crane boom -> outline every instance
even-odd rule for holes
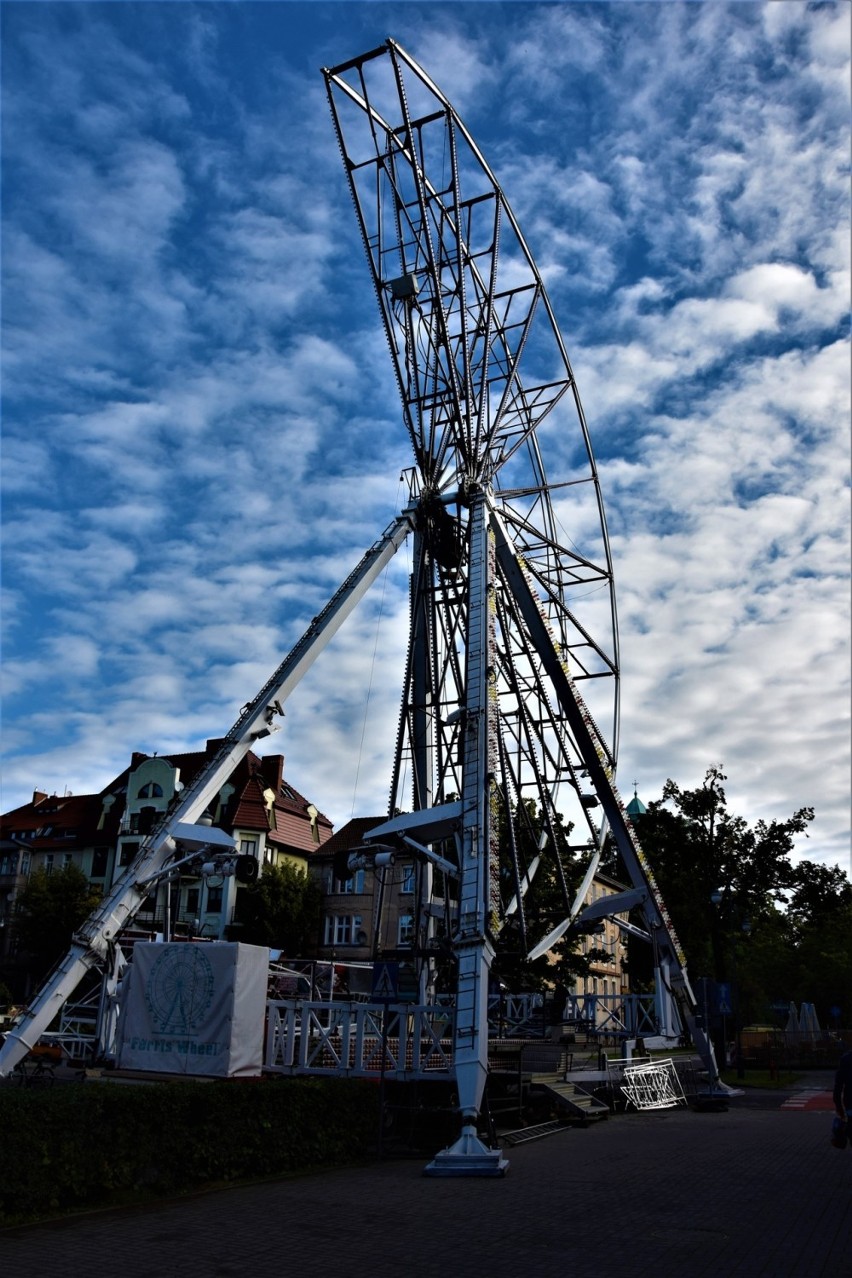
[[[88,971],[103,964],[114,947],[120,931],[129,924],[148,895],[150,880],[166,865],[175,851],[178,828],[196,822],[241,760],[258,741],[277,729],[273,720],[283,714],[283,703],[404,541],[413,527],[413,511],[403,511],[388,527],[346,579],[253,700],[246,704],[217,752],[181,794],[179,799],[143,842],[131,865],[75,936],[70,951],[50,975],[21,1020],[8,1034],[0,1049],[0,1078],[7,1076],[44,1033]]]

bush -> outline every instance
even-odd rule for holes
[[[0,1163],[0,1223],[10,1225],[64,1212],[130,1202],[145,1196],[178,1193],[200,1187],[340,1164],[361,1158],[374,1143],[378,1120],[378,1088],[364,1081],[288,1079],[270,1081],[181,1082],[140,1085],[89,1082],[64,1084],[49,1090],[0,1089],[0,1131],[4,1153]]]

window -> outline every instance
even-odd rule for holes
[[[104,847],[98,847],[93,850],[91,877],[96,879],[105,877],[107,873],[108,857],[108,848]]]
[[[414,917],[412,914],[402,914],[399,916],[398,929],[398,946],[409,946],[413,944],[415,934]]]
[[[158,816],[156,809],[150,806],[147,806],[142,808],[137,816],[131,818],[131,821],[137,819],[137,825],[132,827],[133,831],[145,835],[150,833]]]
[[[223,890],[220,885],[219,887],[208,887],[207,894],[206,911],[212,913],[218,913],[222,911],[223,897]]]
[[[258,842],[257,838],[241,837],[239,847],[240,854],[257,858],[258,848]]]
[[[140,789],[137,796],[139,798],[158,798],[163,796],[163,791],[161,786],[155,782],[149,782]]]
[[[400,891],[403,893],[413,893],[415,889],[416,868],[414,862],[403,866],[403,876]]]
[[[139,843],[135,842],[126,842],[121,845],[119,857],[119,865],[123,867],[129,865],[135,857],[139,850]]]
[[[29,850],[22,851],[21,862],[21,873],[27,876],[30,872],[31,864],[31,854]]]
[[[62,861],[62,868],[66,869],[72,864],[73,858],[71,853],[64,853]]]
[[[362,919],[361,915],[337,915],[326,917],[324,923],[324,945],[331,946],[359,944],[358,936],[361,929]]]
[[[54,867],[54,854],[47,854],[44,865],[45,873],[48,876],[52,875]]]
[[[0,860],[0,875],[14,875],[17,871],[17,866],[18,858],[17,853],[4,855]]]
[[[356,871],[352,877],[344,880],[333,878],[331,885],[331,892],[337,894],[359,894],[364,892],[365,872],[363,868]]]
[[[186,894],[186,910],[194,915],[198,914],[200,901],[200,888],[189,888]]]

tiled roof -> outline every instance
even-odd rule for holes
[[[47,851],[56,849],[69,850],[76,845],[108,842],[117,833],[118,815],[114,815],[107,829],[97,830],[103,810],[101,795],[66,795],[62,796],[46,796],[3,815],[0,819],[0,830],[4,839],[17,838],[33,849]]]
[[[324,855],[332,855],[337,852],[351,849],[362,845],[365,833],[388,820],[386,816],[354,817],[343,826],[318,850]]]
[[[255,764],[254,771],[248,776],[242,789],[238,789],[229,804],[223,819],[224,824],[232,829],[263,830],[275,845],[306,852],[313,852],[318,845],[314,835],[308,801],[282,779],[283,767],[271,773],[269,767],[258,766],[262,762],[251,757]],[[327,818],[318,812],[315,819],[321,845],[332,835],[332,824]],[[271,823],[265,795],[270,789],[275,791]],[[264,760],[268,766],[274,760]]]
[[[268,838],[278,846],[292,848],[310,854],[324,848],[332,833],[331,824],[323,819],[316,822],[319,835],[319,843],[314,839],[313,830],[309,819],[298,817],[294,814],[277,810],[276,815],[276,829],[270,832]]]
[[[73,846],[71,838],[61,835],[64,830],[75,830],[74,844],[88,846],[116,841],[125,804],[129,776],[150,756],[134,751],[130,764],[96,795],[74,796],[46,796],[37,792],[32,803],[24,805],[0,817],[0,831],[5,839],[12,834],[26,834],[26,845],[43,850],[56,846],[68,849]],[[285,780],[283,755],[260,757],[250,751],[227,779],[234,792],[219,820],[225,828],[264,831],[275,845],[309,853],[317,849],[309,811],[310,802]],[[164,754],[159,757],[179,770],[182,785],[190,784],[202,768],[221,748],[224,739],[209,739],[205,750],[175,754]],[[317,813],[315,820],[321,846],[330,838],[333,828],[331,821],[321,813]],[[275,791],[273,807],[274,821],[270,828],[264,791]],[[104,798],[114,794],[115,801],[104,818],[102,830],[98,826],[104,813]],[[32,837],[32,832],[52,827],[50,833]]]

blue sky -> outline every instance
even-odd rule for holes
[[[29,799],[32,790],[94,792],[126,764],[131,750],[182,751],[222,734],[403,502],[399,473],[411,462],[388,359],[319,72],[394,37],[416,58],[455,105],[499,179],[543,274],[572,360],[600,468],[615,561],[624,670],[620,790],[657,798],[666,777],[697,785],[709,764],[724,763],[731,806],[752,822],[813,804],[818,814],[801,854],[849,869],[849,9],[846,4],[414,3],[3,4],[3,736],[3,811]],[[336,822],[385,809],[405,640],[407,555],[403,552],[295,694],[270,749],[286,754],[288,777]]]

